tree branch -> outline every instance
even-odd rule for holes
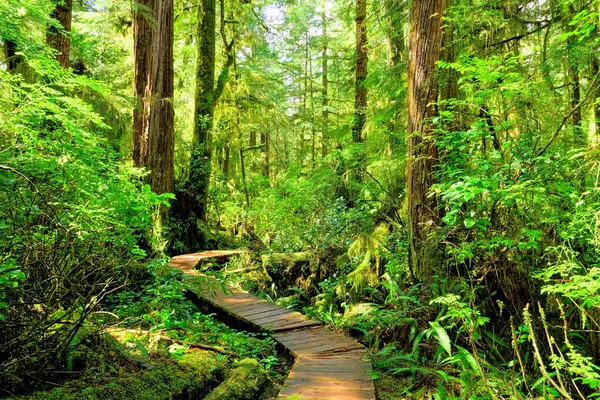
[[[600,72],[595,75],[595,76],[591,83],[587,94],[568,114],[564,116],[560,124],[547,144],[538,152],[537,157],[539,157],[543,155],[557,138],[566,123],[577,110],[581,108],[581,107],[595,92],[595,84],[598,79]]]
[[[490,47],[494,47],[499,46],[512,41],[516,41],[528,36],[534,33],[536,33],[544,29],[548,28],[553,24],[549,23],[545,25],[541,25],[536,28],[526,32],[523,34],[512,37],[501,41],[490,45]]]

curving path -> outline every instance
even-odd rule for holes
[[[303,315],[272,303],[239,289],[229,286],[223,291],[222,286],[215,281],[209,280],[209,287],[198,288],[194,291],[213,307],[246,324],[271,333],[272,337],[293,354],[295,361],[287,379],[280,391],[278,399],[303,400],[375,400],[374,384],[371,374],[371,363],[366,357],[366,350],[362,345],[354,340],[324,328],[320,322],[310,319]],[[196,265],[203,259],[213,258],[222,260],[245,251],[235,250],[231,251],[211,251],[178,256],[171,259],[170,266],[192,276],[198,275]]]

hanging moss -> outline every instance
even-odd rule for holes
[[[205,351],[195,351],[184,355],[180,361],[169,361],[158,367],[144,370],[126,377],[113,379],[108,383],[90,386],[84,382],[75,382],[68,387],[61,387],[48,392],[39,392],[26,398],[30,400],[124,400],[134,399],[145,400],[180,399],[195,399],[201,396],[211,384],[215,383],[225,366],[214,353]]]

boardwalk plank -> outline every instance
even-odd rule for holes
[[[261,311],[256,310],[254,311],[240,310],[239,314],[244,317],[247,318],[256,318],[260,316],[267,316],[287,313],[290,310],[283,308],[271,308],[269,309],[264,309]]]

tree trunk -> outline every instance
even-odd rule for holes
[[[144,0],[136,11],[134,17],[135,86],[134,90],[137,102],[134,112],[133,159],[136,166],[145,168],[151,172],[146,179],[153,191],[159,194],[174,191],[174,169],[173,164],[174,142],[174,119],[173,98],[174,94],[173,47],[174,34],[173,25],[173,0]]]
[[[5,60],[8,72],[14,72],[21,61],[21,57],[16,54],[17,50],[17,46],[15,42],[10,40],[5,40],[4,48],[5,56]]]
[[[407,0],[385,0],[385,10],[387,17],[386,41],[387,43],[387,60],[389,68],[398,71],[397,68],[405,57],[406,49],[403,24],[404,26],[405,20],[404,11],[407,4]],[[400,139],[396,133],[406,129],[399,126],[399,115],[405,107],[406,97],[402,94],[398,94],[394,93],[389,96],[390,105],[395,110],[394,114],[386,124],[391,134],[392,142],[392,151],[395,151],[399,147],[405,143],[405,138]],[[398,186],[399,190],[404,184]],[[403,67],[402,73],[405,71]]]
[[[600,85],[596,89],[594,106],[594,110],[595,132],[596,136],[600,136]],[[592,65],[593,77],[597,76],[600,72],[600,63],[597,57],[593,55]]]
[[[409,264],[415,278],[423,282],[430,281],[439,262],[439,247],[436,239],[430,236],[439,224],[438,206],[436,197],[429,194],[434,180],[433,174],[438,155],[431,119],[438,112],[433,104],[437,101],[438,91],[436,76],[436,62],[440,59],[441,53],[443,0],[422,0],[412,2],[410,16],[411,22],[409,38],[408,93],[408,150],[407,173],[409,240]]]
[[[575,143],[579,145],[584,145],[586,141],[582,124],[582,107],[578,106],[581,100],[581,92],[579,68],[579,62],[576,55],[573,53],[576,53],[577,40],[574,36],[570,36],[567,41],[567,58],[569,74],[568,75],[568,82],[570,90],[570,97],[571,107],[574,111],[571,118]],[[568,6],[569,12],[568,21],[577,13],[574,8],[573,3]],[[568,30],[572,31],[576,28],[569,25]]]
[[[388,64],[391,68],[399,65],[403,58],[405,50],[403,31],[402,11],[406,5],[405,4],[405,0],[385,0],[385,10],[388,22],[388,28],[386,34],[386,38],[388,54]]]
[[[328,108],[329,104],[328,99],[328,54],[327,31],[327,24],[326,13],[323,11],[322,18],[323,41],[322,62],[322,85],[323,89],[322,96],[323,96],[322,103],[323,108],[322,115],[323,122],[322,139],[322,146],[321,153],[323,158],[328,154],[329,128],[329,113]]]
[[[211,171],[211,148],[215,98],[215,87],[216,30],[216,0],[202,0],[198,17],[198,53],[196,83],[193,148],[188,186],[196,200],[196,209],[194,213],[198,219],[206,222],[208,195]]]
[[[262,135],[262,144],[264,144],[264,165],[263,172],[264,176],[270,179],[270,149],[271,145],[270,140],[270,135],[267,133],[263,134]]]
[[[134,164],[138,167],[144,167],[148,146],[146,132],[148,120],[147,117],[147,100],[145,99],[147,83],[150,75],[151,65],[152,33],[152,14],[154,6],[154,0],[139,0],[134,9],[133,22],[134,44],[134,90],[135,104],[133,112],[133,143],[132,148]]]
[[[354,118],[352,126],[352,134],[354,142],[361,142],[364,140],[363,133],[363,129],[366,122],[367,96],[367,90],[364,85],[368,72],[367,32],[366,16],[367,12],[367,4],[366,0],[356,0],[356,58],[355,81],[355,105]]]
[[[70,39],[68,35],[71,30],[72,14],[72,10],[73,0],[55,0],[56,5],[50,16],[62,26],[62,30],[54,26],[48,26],[46,37],[46,41],[49,46],[57,51],[57,55],[56,56],[59,63],[63,68],[69,68],[70,44]]]
[[[174,89],[174,75],[173,52],[174,35],[173,0],[155,0],[154,11],[154,18],[157,24],[152,36],[152,63],[145,98],[149,99],[148,126],[147,132],[148,144],[148,150],[145,164],[146,168],[150,170],[149,183],[153,191],[160,194],[174,191],[174,109],[173,105]]]

